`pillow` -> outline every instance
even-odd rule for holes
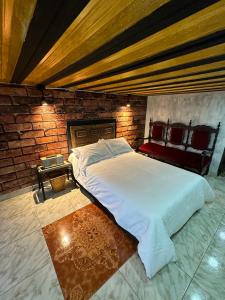
[[[89,144],[87,145],[74,148],[71,149],[72,153],[74,153],[77,158],[81,157],[80,156],[80,149],[85,147],[89,147],[91,145],[97,145],[97,143],[92,143],[94,144]]]
[[[71,153],[69,156],[68,160],[72,165],[74,177],[77,178],[79,176],[80,172],[79,160],[74,153]]]
[[[94,143],[96,144],[91,144],[83,147],[79,147],[80,156],[79,157],[79,162],[81,171],[85,176],[85,171],[86,167],[96,163],[103,160],[107,159],[112,158],[112,154],[104,143]]]
[[[107,146],[111,152],[114,156],[125,153],[129,152],[134,151],[125,139],[126,138],[120,137],[122,138],[119,138],[103,140],[104,142]],[[102,143],[100,140],[99,143]]]

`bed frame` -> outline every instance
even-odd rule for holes
[[[99,139],[108,139],[116,137],[116,119],[96,119],[92,120],[69,120],[67,123],[68,150],[68,152],[71,153],[71,149],[74,148],[98,142]],[[92,195],[77,181],[72,172],[72,178],[74,182],[85,194],[85,195],[89,195],[89,198],[98,200]]]
[[[95,143],[100,139],[108,139],[115,138],[116,136],[116,120],[114,119],[96,119],[92,120],[69,120],[67,123],[67,132],[68,140],[69,154],[72,148],[83,146],[90,144]]]
[[[108,139],[116,137],[116,119],[96,119],[94,120],[69,120],[67,123],[67,129],[68,143],[69,153],[71,152],[71,148],[82,146],[97,142],[100,138]],[[115,223],[118,226],[124,231],[131,237],[136,240],[136,238],[127,231],[118,225],[114,217],[109,210],[105,207],[90,193],[77,181],[72,172],[72,178],[76,186],[76,187],[80,188],[81,192],[90,199],[90,201],[104,211]]]

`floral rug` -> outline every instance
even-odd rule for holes
[[[89,299],[120,267],[137,249],[137,243],[135,239],[130,236],[112,221],[106,213],[93,204],[90,204],[47,226],[42,229],[47,243],[48,247],[65,299],[78,300]]]

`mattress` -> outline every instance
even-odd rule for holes
[[[141,155],[134,152],[129,152],[94,164],[87,167],[84,177],[76,171],[78,182],[112,213],[115,219],[118,224],[137,238],[138,242],[138,253],[145,267],[147,275],[151,279],[160,269],[170,262],[176,260],[176,255],[174,245],[170,237],[182,227],[194,213],[202,207],[205,202],[213,201],[214,193],[208,183],[202,176]],[[76,168],[72,153],[69,159]]]

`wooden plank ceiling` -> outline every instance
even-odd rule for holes
[[[219,90],[225,90],[225,0],[218,1],[206,0],[193,1],[187,0],[106,0],[0,0],[0,22],[1,26],[0,47],[0,82],[33,85],[100,92],[140,94],[147,95],[197,92]]]

